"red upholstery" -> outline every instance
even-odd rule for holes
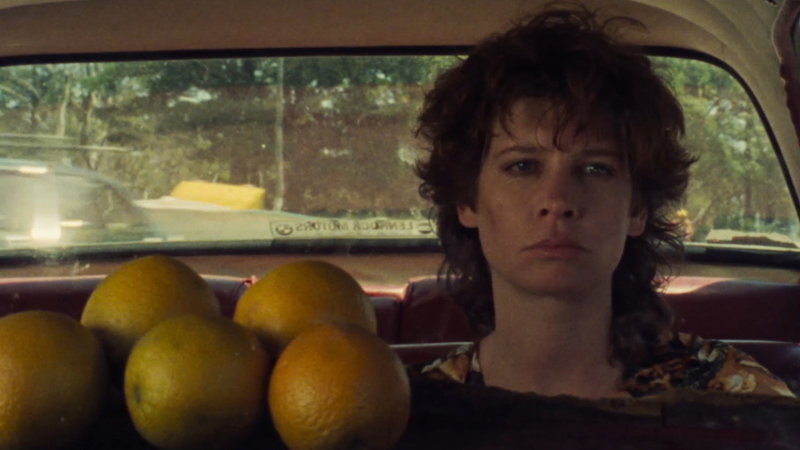
[[[682,277],[672,282],[666,292],[666,297],[675,311],[680,330],[693,332],[708,339],[739,339],[796,342],[800,341],[800,285],[714,278]],[[471,341],[480,338],[470,327],[464,314],[444,291],[444,287],[433,278],[423,278],[410,281],[402,300],[398,301],[401,289],[369,289],[378,318],[379,334],[390,343],[425,343]],[[82,276],[76,277],[33,279],[0,279],[0,316],[14,312],[32,309],[46,309],[60,311],[77,318],[81,313],[84,303],[103,276]],[[222,312],[231,317],[239,297],[251,281],[219,276],[205,276],[220,300]]]
[[[398,343],[400,326],[401,308],[401,303],[395,298],[382,296],[380,297],[371,297],[372,303],[375,309],[377,320],[377,329],[378,335],[382,337],[387,343],[392,344]]]
[[[11,313],[37,309],[50,310],[65,313],[79,320],[85,304],[94,289],[105,276],[78,276],[74,277],[7,279],[0,280],[0,317]],[[209,283],[220,302],[222,314],[231,317],[239,297],[249,285],[249,281],[238,278],[217,276],[203,276]]]
[[[478,339],[479,335],[472,329],[464,313],[446,293],[443,284],[438,282],[436,278],[422,278],[409,281],[403,303],[399,343],[430,343],[460,341],[472,341]]]
[[[62,312],[79,320],[85,303],[104,275],[67,277],[0,279],[0,317],[11,313],[29,310],[48,310]],[[396,295],[375,297],[372,298],[376,311],[378,322],[378,334],[389,343],[396,343],[399,337],[401,305],[398,299],[402,290],[391,290],[387,288],[382,290],[371,289],[374,293]],[[250,279],[207,275],[203,278],[209,283],[219,300],[222,314],[228,317],[232,317],[239,298],[251,283]]]
[[[709,339],[737,339],[800,342],[800,285],[794,284],[700,277],[682,277],[674,280],[666,289],[665,297],[674,310],[679,330],[692,332]],[[404,302],[400,343],[421,343],[474,340],[479,337],[470,327],[463,313],[446,293],[444,285],[433,278],[412,279],[407,288]]]
[[[682,277],[673,281],[666,291],[666,298],[675,310],[680,329],[711,339],[735,340],[734,345],[749,353],[780,377],[796,392],[800,392],[800,334],[800,285],[714,278]],[[470,327],[464,314],[445,293],[444,287],[433,278],[413,279],[405,289],[368,287],[377,315],[379,335],[390,344],[405,363],[419,363],[432,360],[462,342],[474,341],[480,337]],[[79,319],[85,302],[103,276],[77,276],[79,277],[0,279],[0,317],[15,312],[36,309],[55,310]],[[204,276],[219,299],[223,314],[231,317],[240,296],[252,280],[218,276]]]
[[[675,312],[678,328],[683,331],[690,331],[708,339],[734,339],[800,342],[800,285],[795,284],[698,277],[681,277],[671,283],[666,292],[666,298]]]

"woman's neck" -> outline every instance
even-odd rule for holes
[[[620,365],[610,363],[608,358],[611,315],[611,288],[585,290],[583,295],[549,295],[528,293],[502,282],[493,282],[493,291],[495,314],[495,331],[481,342],[479,357],[486,384],[518,391],[531,391],[546,395],[568,394],[584,397],[605,397],[615,395],[623,371]]]

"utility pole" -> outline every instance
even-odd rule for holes
[[[284,103],[284,57],[278,58],[277,85],[277,91],[275,109],[275,155],[277,174],[277,183],[273,207],[274,212],[283,210],[285,189],[284,168],[284,144],[283,139],[284,135],[283,131],[284,123],[285,108]]]

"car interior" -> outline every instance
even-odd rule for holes
[[[0,3],[0,69],[45,64],[78,64],[149,61],[352,56],[464,55],[477,41],[547,3],[543,1],[499,0],[374,0],[367,3],[353,0],[268,1],[160,0],[10,0]],[[269,239],[202,240],[161,238],[130,244],[37,247],[0,250],[0,316],[35,309],[55,310],[79,318],[87,299],[104,276],[132,258],[155,253],[172,255],[196,269],[211,285],[226,316],[231,316],[242,293],[265,273],[286,262],[304,258],[320,259],[339,265],[360,281],[376,310],[379,334],[407,365],[427,362],[458,346],[481,338],[485,331],[473,329],[438,275],[443,255],[434,237],[408,239],[333,237],[282,239],[272,237],[280,219],[267,219],[258,226],[273,227]],[[697,60],[721,68],[742,88],[764,130],[764,139],[786,198],[773,214],[797,222],[800,186],[800,73],[794,40],[800,2],[794,0],[585,0],[583,4],[641,20],[647,30],[627,30],[621,39],[655,57]],[[676,329],[728,342],[745,351],[787,383],[795,395],[800,395],[800,252],[800,240],[787,231],[788,246],[777,245],[778,238],[768,236],[772,229],[756,226],[743,238],[714,241],[709,233],[704,241],[686,242],[686,252],[665,281],[664,296],[676,315]],[[320,218],[310,208],[289,211],[309,223]],[[698,230],[704,208],[688,204]],[[359,171],[372,171],[376,164],[362,159]],[[8,103],[3,90],[0,73],[0,104]],[[184,209],[187,218],[207,213]],[[3,120],[0,116],[0,132],[12,132]],[[731,226],[717,218],[716,226],[726,230]],[[154,217],[167,207],[151,207]],[[97,145],[118,145],[101,139]],[[735,213],[741,224],[746,213]]]

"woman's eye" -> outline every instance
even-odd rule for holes
[[[609,176],[613,176],[613,170],[609,167],[605,165],[601,164],[591,164],[586,166],[585,171],[587,173],[593,175]]]
[[[530,172],[535,169],[536,161],[530,160],[523,160],[521,161],[517,161],[513,163],[506,166],[506,171],[514,173],[526,173]]]

